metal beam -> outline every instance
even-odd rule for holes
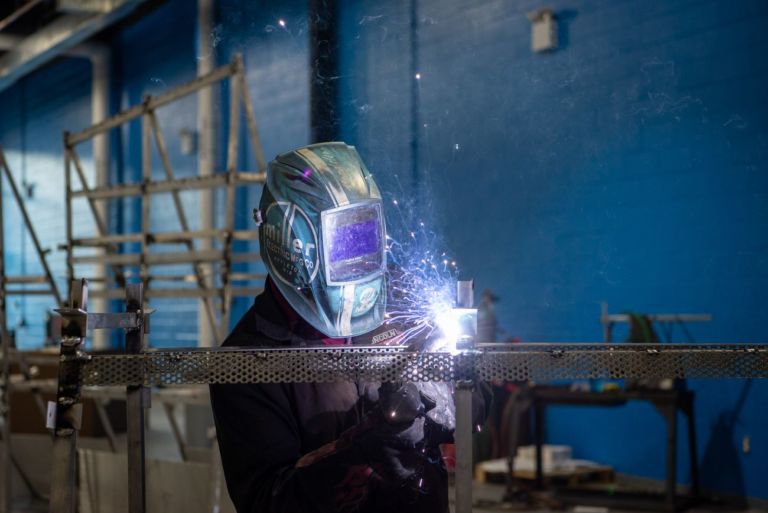
[[[119,6],[121,0],[57,0],[57,10],[66,12],[89,13],[105,13]]]
[[[107,186],[72,191],[72,198],[83,197],[94,199],[108,199],[140,195],[144,191],[149,194],[170,192],[184,190],[205,189],[213,187],[222,187],[227,185],[229,180],[228,175],[224,173],[218,173],[207,176],[193,176],[162,180],[150,180],[145,183],[123,184],[115,184]],[[236,184],[243,185],[264,183],[266,179],[265,173],[239,172],[233,175]]]
[[[6,28],[22,16],[31,10],[38,5],[42,3],[43,0],[30,0],[14,11],[9,15],[1,20],[0,21],[0,30],[4,30]]]
[[[201,299],[207,297],[218,297],[222,292],[217,289],[183,288],[150,288],[145,294],[145,298],[152,299],[156,299],[160,298],[165,299],[192,298]],[[104,289],[102,290],[92,290],[88,293],[94,298],[118,299],[124,295],[123,289]],[[232,297],[254,297],[263,291],[263,287],[232,287]]]
[[[56,19],[43,28],[26,37],[5,55],[0,60],[0,91],[5,90],[20,78],[89,38],[96,33],[125,17],[146,0],[111,0],[112,9],[104,13],[82,15],[68,14]]]
[[[211,74],[199,77],[177,87],[165,93],[151,97],[148,101],[128,109],[102,122],[85,129],[77,133],[69,134],[65,142],[70,147],[90,139],[95,135],[111,129],[138,117],[151,110],[155,110],[162,106],[212,85],[234,74],[238,70],[238,65],[234,60],[233,62],[216,69]]]

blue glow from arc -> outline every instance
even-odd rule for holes
[[[404,345],[419,342],[419,348],[428,351],[454,350],[456,342],[452,327],[456,323],[451,314],[455,305],[455,290],[459,272],[456,262],[445,252],[439,249],[442,245],[440,237],[428,228],[423,221],[407,222],[413,209],[405,209],[395,198],[388,206],[390,213],[396,215],[388,217],[387,258],[389,268],[388,283],[390,300],[388,304],[385,323],[397,326],[403,330],[403,335],[398,338],[398,343]],[[397,223],[393,230],[391,224],[393,216]]]

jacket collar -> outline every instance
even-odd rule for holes
[[[264,292],[255,298],[253,313],[256,330],[267,338],[293,346],[322,345],[341,345],[346,343],[348,339],[337,339],[328,337],[317,330],[303,319],[290,305],[280,292],[269,275],[265,283]]]

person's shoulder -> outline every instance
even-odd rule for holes
[[[259,346],[266,346],[271,345],[271,341],[258,329],[257,312],[255,304],[249,308],[223,342],[222,347]]]
[[[290,332],[283,317],[279,312],[279,308],[271,294],[266,290],[255,298],[254,302],[241,318],[222,344],[223,347],[238,347],[249,346],[253,347],[284,346],[290,339]]]

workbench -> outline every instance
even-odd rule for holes
[[[629,401],[645,401],[651,403],[664,418],[667,428],[666,459],[666,479],[663,503],[665,511],[675,511],[681,505],[676,493],[677,449],[677,411],[683,412],[687,419],[690,474],[691,476],[690,500],[695,500],[699,492],[699,486],[694,415],[694,393],[689,390],[676,388],[668,390],[654,389],[620,390],[605,392],[597,392],[573,390],[566,387],[536,386],[530,389],[531,404],[534,422],[534,442],[536,446],[536,487],[540,489],[543,485],[542,447],[544,442],[545,423],[545,414],[548,407],[557,405],[615,407],[626,405]]]

